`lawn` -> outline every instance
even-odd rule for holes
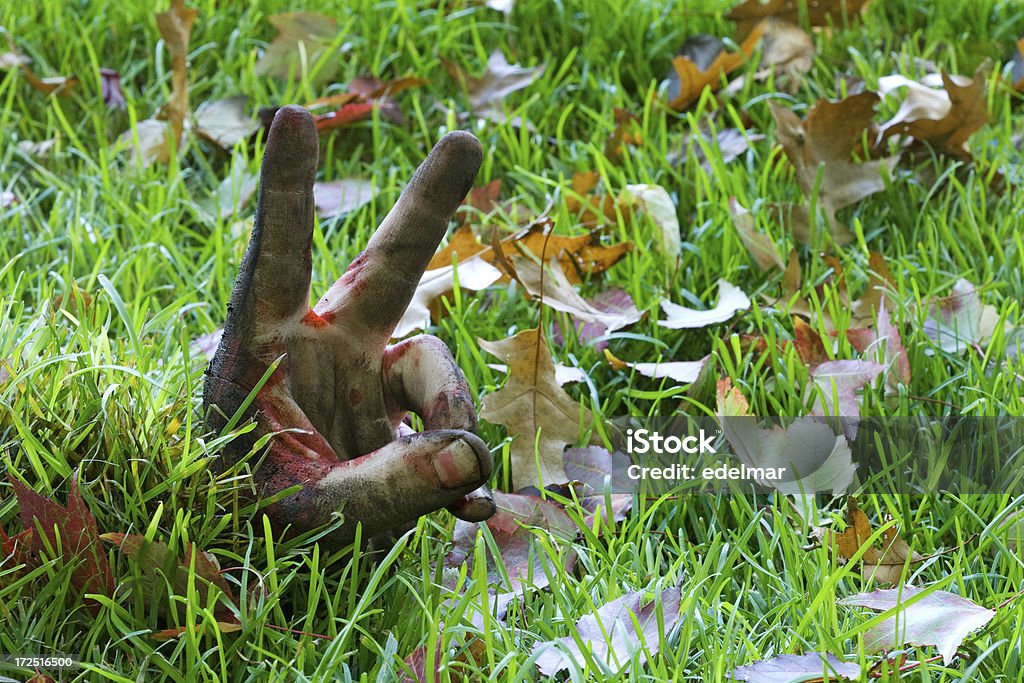
[[[590,516],[565,486],[543,494],[559,523],[535,514],[502,528],[466,529],[445,511],[430,514],[387,549],[328,552],[308,539],[279,536],[245,493],[251,472],[244,466],[221,473],[210,464],[250,423],[220,435],[204,428],[203,375],[209,361],[195,342],[221,327],[251,227],[265,128],[220,145],[199,133],[189,113],[180,145],[159,133],[167,158],[148,161],[135,150],[156,115],[245,95],[243,114],[345,94],[365,74],[394,84],[394,93],[345,125],[324,123],[318,180],[362,179],[367,201],[315,223],[312,294],[325,291],[359,253],[431,146],[450,129],[470,129],[484,146],[477,188],[499,180],[457,214],[485,245],[532,225],[564,238],[593,233],[596,247],[631,244],[616,264],[568,286],[589,300],[610,292],[627,293],[643,318],[595,338],[575,330],[573,318],[507,278],[434,300],[429,331],[449,345],[479,407],[511,380],[482,345],[537,327],[556,364],[581,369],[586,377],[563,387],[580,412],[571,446],[611,447],[607,425],[617,419],[721,415],[742,394],[752,415],[794,418],[850,404],[859,416],[1006,417],[1012,433],[1024,408],[1021,302],[1024,298],[1021,172],[1024,6],[1013,0],[873,0],[859,15],[811,29],[805,3],[799,17],[815,48],[807,68],[757,77],[764,43],[688,102],[670,108],[672,60],[686,39],[701,33],[726,39],[727,54],[745,45],[726,0],[674,2],[600,0],[518,1],[508,14],[481,2],[218,3],[201,0],[188,45],[188,98],[183,104],[172,55],[146,3],[44,1],[0,6],[0,22],[12,44],[0,49],[0,380],[0,525],[10,536],[22,531],[28,492],[15,497],[16,481],[62,507],[79,496],[105,539],[76,554],[42,521],[34,532],[45,547],[30,557],[5,539],[0,574],[0,655],[72,656],[80,666],[37,669],[67,681],[544,680],[549,640],[585,645],[588,615],[621,659],[589,653],[554,675],[565,680],[728,681],[736,669],[787,654],[828,653],[861,672],[854,680],[1024,681],[1024,497],[1019,484],[925,496],[883,475],[855,499],[704,491],[632,496],[616,520]],[[773,105],[803,120],[817,103],[880,89],[894,73],[916,81],[940,70],[973,78],[989,117],[961,147],[955,133],[921,144],[855,130],[855,167],[900,154],[871,177],[878,186],[837,208],[832,225],[829,162],[803,178],[788,154]],[[994,613],[944,649],[933,639],[967,617],[939,607],[922,643],[875,647],[869,631],[894,615],[839,603],[890,584],[958,595]],[[510,493],[531,480],[515,450],[542,438],[484,419],[478,432],[495,456],[494,489]],[[749,301],[721,321],[678,329],[661,325],[663,300],[704,311],[723,296],[721,279],[739,288]],[[267,66],[276,13],[299,10],[333,17],[302,29],[317,35]],[[478,77],[495,48],[524,69],[521,86],[498,93],[452,74],[460,68]],[[881,324],[866,305],[878,283],[905,355],[857,341]],[[815,379],[836,360],[879,365],[846,394]],[[699,377],[654,379],[623,362],[701,361]],[[917,555],[886,563],[895,580],[885,584],[869,559],[895,532]],[[614,627],[600,606],[636,592],[651,621],[627,616]],[[860,505],[869,528],[848,553],[834,542]],[[880,100],[871,120],[876,126],[897,117],[907,91],[896,89]],[[76,77],[47,95],[13,63],[20,53],[38,78]],[[529,575],[497,611],[487,585]],[[118,71],[124,102],[105,92],[101,67]],[[635,199],[638,186],[665,188],[668,205]],[[742,238],[737,206],[751,211],[755,251]],[[34,669],[2,661],[0,675],[26,681]],[[109,592],[101,577],[81,583],[92,562],[110,566]],[[809,237],[798,240],[795,214],[810,204]],[[314,110],[320,114],[367,99],[355,95]],[[35,498],[38,520],[65,519]],[[133,554],[124,540],[144,537],[151,551]],[[473,101],[464,88],[483,88],[492,102]],[[821,680],[820,658],[815,675],[748,680]],[[66,537],[86,518],[67,514]],[[494,549],[517,556],[495,564]]]

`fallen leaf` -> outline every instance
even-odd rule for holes
[[[727,321],[738,311],[748,309],[751,305],[751,300],[739,288],[720,278],[717,283],[719,291],[719,303],[712,309],[702,311],[681,306],[666,299],[661,301],[661,306],[666,318],[658,321],[658,325],[671,329],[690,329],[699,328]]]
[[[191,355],[201,355],[208,361],[212,360],[220,343],[223,333],[223,327],[193,339],[189,346],[189,351]]]
[[[767,80],[769,76],[775,75],[776,80],[785,80],[788,90],[794,92],[799,85],[799,78],[811,69],[815,53],[813,41],[807,33],[791,22],[774,17],[767,20],[762,35],[762,48],[759,69],[754,75],[755,80]]]
[[[696,381],[708,359],[707,355],[701,359],[694,361],[636,362],[622,361],[605,348],[604,354],[611,365],[617,370],[632,369],[644,376],[655,379],[668,378],[683,384],[690,384]]]
[[[529,294],[551,308],[569,314],[580,333],[582,341],[602,336],[637,322],[643,315],[628,297],[617,306],[601,306],[583,298],[569,281],[559,261],[553,258],[548,262],[548,267],[544,268],[530,257],[508,256],[514,271],[509,274],[522,284]],[[586,328],[585,336],[582,328]]]
[[[204,205],[208,211],[222,219],[228,218],[242,210],[254,195],[258,185],[258,176],[248,170],[247,164],[239,157],[235,157],[232,161],[230,172],[221,182],[213,193],[210,202]]]
[[[649,656],[657,655],[663,639],[658,634],[671,632],[680,618],[680,592],[678,588],[671,587],[664,590],[654,599],[648,599],[646,591],[631,592],[601,606],[595,613],[584,616],[574,625],[575,635],[538,643],[531,649],[534,654],[541,653],[535,661],[541,673],[550,676],[573,665],[582,670],[590,670],[587,662],[590,657],[614,671],[624,675],[634,660],[638,666],[643,666]]]
[[[487,67],[483,74],[479,77],[470,76],[462,67],[447,60],[442,61],[452,78],[466,90],[472,112],[499,121],[504,120],[506,114],[502,109],[505,99],[512,93],[526,88],[543,75],[546,69],[546,63],[536,67],[523,67],[517,64],[509,64],[501,50],[496,48],[489,56]]]
[[[876,590],[870,593],[862,593],[840,600],[839,604],[858,606],[878,611],[886,611],[899,607],[899,612],[865,631],[864,636],[864,646],[871,652],[894,649],[907,644],[919,646],[934,646],[947,666],[952,662],[961,643],[972,632],[985,626],[996,614],[995,610],[986,609],[967,599],[945,591],[934,591],[910,605],[905,605],[925,589],[910,586],[894,589]]]
[[[160,642],[168,641],[182,636],[191,629],[187,627],[176,627],[155,631],[150,634],[150,638],[155,641]],[[243,627],[241,623],[216,621],[216,625],[217,629],[220,633],[225,634],[241,631]],[[191,631],[197,635],[202,631],[202,624],[194,624]]]
[[[723,86],[723,76],[735,70],[751,57],[761,36],[762,25],[754,28],[739,46],[740,50],[734,53],[726,52],[723,43],[717,39],[709,36],[695,36],[686,41],[677,56],[673,58],[667,93],[668,104],[673,110],[683,110],[695,102],[706,88],[711,88],[714,92]]]
[[[100,68],[101,96],[104,103],[108,108],[115,109],[126,109],[126,100],[123,93],[120,76],[116,70],[108,68]]]
[[[427,645],[422,645],[413,650],[404,660],[405,669],[401,683],[437,683],[442,680],[443,656],[443,641],[439,635],[443,628],[443,624],[439,629],[436,645],[433,649],[433,665],[428,676],[428,661],[429,651]]]
[[[172,132],[172,140],[176,145],[183,135],[185,118],[189,112],[189,93],[187,61],[191,30],[198,13],[195,9],[186,8],[183,0],[171,0],[169,10],[156,15],[157,28],[171,57],[171,70],[172,92],[171,97],[166,107],[166,118]]]
[[[321,133],[337,128],[345,127],[360,121],[373,119],[374,112],[379,112],[381,117],[397,124],[404,123],[404,117],[393,96],[401,91],[423,85],[426,81],[418,78],[406,77],[384,82],[372,76],[361,76],[353,79],[349,84],[347,92],[319,99],[307,105],[307,109],[314,113],[314,122]],[[332,111],[318,113],[325,107],[333,107]]]
[[[893,323],[884,301],[880,303],[875,328],[861,328],[847,331],[847,336],[856,350],[861,353],[871,353],[886,368],[887,386],[898,390],[898,384],[909,384],[911,377],[911,368],[907,352],[898,329]]]
[[[929,315],[924,324],[924,333],[944,351],[950,353],[961,353],[976,344],[983,344],[991,339],[999,324],[1000,316],[995,306],[988,304],[983,304],[974,285],[966,279],[960,279],[955,284],[949,297],[933,302]]]
[[[457,280],[461,289],[469,291],[482,290],[497,281],[501,276],[501,272],[482,259],[470,259],[453,267],[451,265],[425,271],[405,312],[392,334],[392,338],[401,338],[414,331],[425,329],[430,325],[431,319],[430,305],[437,298],[453,290]]]
[[[893,527],[889,527],[884,530],[880,542],[881,550],[877,544],[868,544],[873,533],[867,515],[860,509],[854,496],[849,496],[847,500],[846,528],[840,535],[832,531],[829,537],[829,544],[844,561],[851,560],[864,548],[861,558],[861,574],[864,581],[872,580],[891,585],[899,584],[902,580],[902,573],[906,566],[922,562],[925,558],[910,548]]]
[[[1013,89],[1019,92],[1024,92],[1024,37],[1017,41],[1013,55],[1011,59],[1012,65],[1011,76]]]
[[[231,149],[240,142],[247,139],[260,128],[260,123],[246,114],[247,96],[239,95],[211,102],[204,102],[196,113],[196,133],[225,149]]]
[[[97,521],[85,504],[78,489],[77,476],[72,478],[66,508],[37,493],[12,476],[7,475],[16,495],[23,528],[34,533],[16,536],[26,541],[33,562],[38,563],[44,553],[51,558],[59,558],[67,565],[74,565],[70,577],[71,585],[81,593],[93,593],[112,596],[114,592],[114,581],[107,557],[100,544]]]
[[[570,383],[582,382],[586,380],[587,375],[581,368],[569,366],[562,364],[555,364],[555,381],[560,386]],[[508,365],[497,363],[488,363],[487,367],[500,373],[508,373]]]
[[[837,244],[845,244],[853,239],[853,233],[835,217],[836,212],[884,189],[881,168],[892,170],[899,157],[894,156],[882,160],[854,163],[850,158],[861,146],[862,137],[871,122],[879,96],[872,92],[865,92],[839,101],[820,100],[802,122],[793,112],[774,103],[770,103],[772,114],[777,124],[777,138],[795,168],[797,181],[809,202],[817,187],[817,204],[823,212],[830,233]],[[812,244],[817,217],[809,215],[810,206],[794,206],[792,218],[794,237],[806,244]],[[817,180],[820,169],[821,177],[820,187]]]
[[[773,17],[793,23],[801,22],[805,19],[810,26],[842,26],[848,21],[858,17],[862,9],[870,0],[813,0],[805,2],[804,0],[748,0],[735,7],[725,17],[737,23],[739,32],[743,33],[745,29],[766,18]]]
[[[894,116],[880,128],[880,139],[886,139],[895,135],[908,136],[929,145],[938,151],[965,159],[971,158],[967,144],[968,138],[988,121],[986,89],[986,74],[991,68],[991,63],[987,60],[978,66],[973,78],[941,73],[942,90],[929,87],[934,81],[916,82],[897,74],[879,78],[879,92],[886,95],[901,87],[908,87],[908,93]]]
[[[729,200],[730,213],[732,217],[732,222],[740,238],[758,269],[764,272],[774,269],[785,270],[786,264],[771,238],[764,233],[757,230],[753,216],[733,196]]]
[[[592,420],[590,412],[569,396],[556,382],[554,367],[547,342],[536,328],[520,332],[512,337],[493,342],[477,340],[481,347],[508,365],[510,369],[509,377],[501,389],[484,397],[480,417],[493,423],[503,425],[514,439],[510,447],[513,480],[518,488],[531,485],[543,486],[567,481],[563,463],[564,448],[580,439],[581,426],[586,428]]]
[[[41,160],[48,158],[50,154],[57,142],[56,138],[49,139],[40,141],[24,140],[18,142],[18,148],[27,154],[35,157]]]
[[[855,417],[860,415],[860,405],[855,393],[873,381],[886,367],[871,361],[859,360],[834,360],[821,363],[810,373],[816,389],[814,405],[810,414],[814,416]]]
[[[129,149],[132,160],[147,165],[154,162],[164,163],[168,161],[170,153],[169,141],[168,137],[173,131],[167,122],[154,119],[146,119],[137,123],[134,129],[130,129],[121,135],[119,142],[124,145],[130,145]]]
[[[528,588],[540,589],[549,586],[550,565],[545,572],[546,556],[534,543],[536,529],[564,542],[572,541],[576,534],[576,527],[561,506],[536,496],[493,491],[496,512],[486,523],[458,523],[451,550],[445,558],[446,565],[456,567],[472,562],[478,528],[483,524],[488,527],[501,557],[488,557],[488,583],[516,593],[521,593]],[[575,563],[575,555],[569,552],[564,559],[563,569],[570,573]]]
[[[750,414],[748,402],[737,386],[733,387],[729,378],[717,382],[717,415],[725,437],[738,459],[748,467],[785,469],[785,477],[781,479],[766,479],[756,483],[774,488],[787,495],[803,495],[829,491],[836,495],[844,494],[852,483],[856,468],[852,461],[852,454],[845,436],[835,434],[831,426],[816,420],[807,418],[798,419],[784,429],[780,424],[769,429],[761,428],[755,417]]]
[[[606,315],[599,321],[582,320],[570,311],[575,327],[576,338],[581,343],[590,344],[598,351],[605,349],[608,343],[604,338],[611,330],[607,324],[609,319],[619,321],[624,317],[633,322],[642,314],[638,311],[632,298],[624,289],[616,288],[603,291],[593,297],[585,300],[590,306]],[[553,326],[552,339],[559,344],[563,343],[565,338],[561,322],[556,320]]]
[[[344,215],[358,209],[373,200],[376,192],[372,181],[355,178],[347,178],[333,181],[318,181],[314,183],[314,201],[317,214],[320,218],[327,218]]]
[[[801,655],[783,654],[768,660],[759,661],[735,669],[729,675],[730,679],[738,681],[749,681],[759,683],[797,683],[836,679],[840,677],[850,680],[858,680],[865,674],[860,665],[852,662],[844,662],[832,654],[814,652]]]
[[[612,134],[605,144],[604,155],[613,163],[620,163],[627,146],[637,146],[643,144],[643,137],[640,131],[641,121],[636,115],[627,110],[615,107],[613,113],[616,122]]]
[[[332,47],[338,35],[337,23],[333,18],[317,12],[286,12],[269,16],[268,20],[278,32],[257,63],[255,71],[258,76],[269,76],[283,79],[292,78],[298,79],[309,78],[314,87],[323,85],[337,74],[339,56],[348,49],[344,45],[339,48]]]
[[[675,205],[668,193],[662,186],[649,184],[637,184],[626,186],[619,196],[618,203],[624,207],[640,207],[645,211],[660,230],[660,245],[665,262],[670,267],[681,252],[681,231]]]

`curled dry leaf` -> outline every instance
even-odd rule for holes
[[[172,94],[166,108],[166,117],[173,134],[172,140],[176,141],[180,140],[184,130],[185,117],[189,112],[189,93],[187,60],[191,31],[198,13],[195,9],[186,8],[183,0],[171,0],[170,10],[156,15],[157,27],[171,56],[171,66]]]
[[[605,348],[604,353],[606,358],[613,367],[618,370],[632,369],[644,376],[656,379],[668,378],[683,384],[691,384],[696,382],[709,357],[693,361],[637,362],[622,361]]]
[[[430,305],[434,300],[453,290],[457,281],[460,288],[464,290],[481,290],[496,282],[501,276],[501,272],[482,259],[472,258],[464,262],[425,271],[405,312],[392,334],[392,338],[401,338],[417,330],[425,329],[430,325],[431,319]]]
[[[879,91],[885,95],[905,86],[909,91],[896,114],[881,127],[881,138],[888,138],[895,135],[908,136],[927,144],[941,152],[965,159],[971,158],[967,144],[968,138],[988,121],[986,90],[986,74],[991,68],[991,63],[986,60],[977,69],[973,78],[941,73],[941,88],[933,88],[936,79],[929,78],[917,83],[898,74],[879,78]]]
[[[549,676],[575,665],[580,670],[587,669],[587,656],[591,657],[612,671],[626,673],[634,660],[638,666],[643,666],[649,655],[656,655],[663,640],[661,633],[668,634],[680,620],[680,589],[671,586],[650,599],[646,591],[631,592],[600,606],[595,613],[584,616],[574,625],[575,635],[538,643],[533,647],[533,653],[541,653],[535,661],[541,673]],[[586,657],[582,648],[587,650]]]
[[[897,613],[867,630],[863,635],[865,648],[872,652],[894,649],[907,644],[921,646],[934,646],[946,665],[950,664],[962,642],[970,633],[985,626],[996,614],[995,610],[984,608],[970,600],[945,591],[933,591],[918,600],[914,599],[926,589],[910,586],[862,593],[840,600],[839,604],[858,606],[884,612],[899,607]]]
[[[736,22],[741,33],[762,20],[772,17],[792,23],[799,23],[805,19],[810,26],[840,26],[857,18],[862,9],[870,0],[813,0],[806,2],[802,0],[747,0],[732,9],[726,16],[730,20]]]
[[[883,531],[880,542],[869,543],[873,532],[866,514],[859,508],[855,497],[851,496],[847,498],[846,529],[840,534],[833,532],[829,534],[829,545],[843,561],[850,561],[863,549],[863,554],[860,559],[862,579],[866,581],[873,579],[878,582],[893,585],[901,583],[904,568],[923,561],[924,557],[912,550],[906,542],[898,536],[896,529],[890,526]]]
[[[260,123],[246,114],[247,96],[239,95],[211,102],[204,102],[196,113],[196,133],[225,149],[230,149],[240,142],[248,138],[260,128]]]
[[[834,681],[841,677],[848,680],[860,680],[865,673],[859,664],[852,662],[844,662],[833,654],[813,652],[800,655],[785,654],[766,660],[759,661],[735,669],[729,674],[730,679],[737,681],[749,681],[753,683],[799,683],[826,680]]]
[[[864,132],[870,125],[878,99],[876,93],[866,92],[837,101],[820,100],[810,111],[805,120],[800,120],[793,112],[774,103],[770,105],[777,127],[778,140],[795,168],[797,181],[809,202],[817,187],[817,205],[822,211],[829,231],[836,244],[845,244],[853,239],[853,233],[835,217],[836,212],[884,189],[881,168],[892,169],[899,158],[895,156],[880,160],[856,163],[851,158],[854,152],[860,149]],[[810,215],[810,205],[793,207],[792,219],[794,237],[805,244],[812,244],[818,217]],[[818,185],[819,172],[822,179]]]
[[[533,485],[542,486],[568,481],[562,460],[565,447],[579,440],[582,425],[585,429],[592,420],[591,414],[561,388],[555,378],[555,371],[547,341],[537,329],[529,329],[509,338],[493,342],[477,340],[481,347],[509,366],[510,374],[502,388],[484,398],[480,418],[505,426],[513,440],[510,449],[513,480],[518,488]]]
[[[635,184],[626,186],[619,196],[618,202],[621,207],[642,207],[659,229],[659,242],[667,267],[671,267],[681,251],[681,231],[675,205],[667,191],[661,185],[645,184]]]
[[[685,43],[679,53],[672,61],[672,71],[669,75],[667,95],[669,107],[676,110],[682,110],[695,103],[706,87],[716,91],[724,85],[722,77],[738,68],[752,56],[760,38],[763,27],[759,25],[741,42],[739,52],[725,52],[723,43],[717,39],[706,35],[694,36]]]
[[[771,238],[766,234],[757,230],[754,218],[745,207],[739,204],[735,197],[731,197],[729,201],[730,213],[732,217],[732,222],[740,238],[758,269],[763,272],[774,269],[785,270],[786,264]]]
[[[718,279],[719,303],[712,309],[702,311],[681,306],[666,299],[661,301],[661,306],[666,318],[658,321],[658,325],[671,329],[689,329],[705,327],[710,325],[727,321],[738,311],[748,309],[751,304],[749,297],[737,287],[722,279]]]

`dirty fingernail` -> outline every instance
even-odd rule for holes
[[[432,462],[440,482],[444,486],[450,488],[457,488],[479,480],[481,475],[479,460],[477,455],[473,448],[462,439],[456,439],[451,444],[434,455]]]

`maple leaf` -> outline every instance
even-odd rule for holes
[[[978,66],[973,78],[941,73],[942,89],[933,88],[935,78],[927,78],[919,83],[898,74],[879,78],[879,91],[884,95],[903,87],[908,88],[908,93],[894,116],[880,127],[880,139],[886,139],[895,135],[908,136],[927,144],[939,151],[964,159],[972,158],[967,145],[968,138],[988,121],[986,90],[986,75],[992,64],[987,60]]]
[[[898,160],[897,156],[855,164],[850,157],[860,147],[863,134],[870,124],[879,98],[876,93],[866,92],[837,101],[820,100],[809,112],[805,120],[800,120],[793,112],[774,103],[770,103],[772,114],[777,124],[777,138],[795,169],[797,182],[809,199],[818,188],[817,203],[822,210],[831,235],[837,244],[845,244],[853,239],[853,233],[834,216],[836,212],[884,189],[881,168],[892,169]],[[807,245],[812,242],[816,217],[809,214],[809,206],[793,207],[793,231],[796,238]],[[822,180],[818,187],[819,172]]]
[[[77,476],[73,477],[69,491],[67,507],[63,507],[51,500],[37,493],[12,476],[8,475],[17,499],[23,528],[34,533],[22,533],[13,538],[25,543],[33,563],[38,563],[44,554],[60,558],[65,564],[74,565],[70,578],[71,583],[79,592],[113,595],[114,582],[108,560],[99,542],[97,521],[85,504],[78,489]]]
[[[925,334],[937,344],[944,351],[950,353],[961,353],[975,344],[983,344],[990,340],[998,327],[1000,316],[995,306],[981,303],[976,287],[966,279],[960,279],[953,285],[951,296],[932,303],[930,314],[924,325]]]
[[[317,214],[320,218],[328,218],[336,216],[341,216],[356,210],[373,200],[376,191],[372,181],[358,178],[347,178],[333,181],[316,181],[313,188],[315,206]]]
[[[658,325],[671,329],[691,329],[704,327],[729,320],[737,311],[744,310],[750,307],[751,303],[749,297],[737,287],[720,278],[717,283],[719,291],[719,303],[712,309],[703,311],[689,308],[673,303],[667,299],[661,300],[661,307],[667,318],[658,321]]]
[[[528,329],[508,338],[493,342],[478,340],[479,346],[509,365],[509,376],[502,388],[484,398],[480,417],[493,423],[503,425],[514,438],[510,447],[513,480],[518,487],[567,482],[563,461],[565,447],[579,440],[581,429],[593,421],[590,411],[582,407],[558,385],[549,347],[538,329]]]
[[[875,580],[879,582],[893,585],[901,582],[904,568],[909,565],[922,562],[925,558],[911,549],[907,543],[899,537],[897,531],[891,526],[884,530],[880,541],[881,549],[870,541],[873,532],[866,514],[859,508],[855,497],[851,496],[847,498],[846,529],[840,534],[831,531],[829,538],[829,544],[841,559],[847,561],[851,560],[863,549],[861,557],[861,574],[864,581]]]
[[[535,655],[539,653],[536,663],[541,673],[549,676],[572,666],[584,671],[589,656],[616,673],[626,673],[634,660],[641,667],[649,656],[657,655],[662,641],[658,633],[668,633],[680,619],[680,590],[674,586],[660,592],[655,599],[648,599],[646,591],[637,591],[626,594],[599,607],[595,613],[584,616],[576,622],[573,636],[537,643],[532,650]]]
[[[256,75],[269,76],[285,79],[292,77],[299,79],[307,76],[315,86],[321,85],[331,79],[337,71],[339,57],[346,47],[335,48],[333,45],[338,36],[337,22],[332,18],[316,12],[288,12],[271,15],[267,18],[278,32],[256,64]]]
[[[749,681],[757,683],[799,683],[805,681],[835,680],[839,677],[850,680],[859,680],[864,673],[860,665],[853,662],[844,662],[832,654],[814,652],[801,655],[785,654],[766,660],[758,661],[735,669],[729,675],[730,679],[738,681]]]
[[[248,138],[259,129],[260,124],[245,113],[248,99],[244,94],[210,102],[204,102],[197,111],[195,129],[197,134],[225,149],[231,149],[240,142]]]
[[[758,269],[762,271],[766,271],[776,268],[784,271],[786,264],[771,238],[767,234],[757,231],[753,216],[734,197],[730,197],[729,204],[733,224],[740,238]]]
[[[523,67],[517,64],[510,64],[500,49],[495,49],[489,56],[486,71],[479,77],[470,76],[461,66],[447,60],[441,60],[450,76],[466,90],[472,111],[476,114],[495,121],[503,121],[506,117],[503,107],[504,100],[512,93],[526,88],[543,75],[546,69],[546,63],[536,67]]]
[[[679,54],[672,60],[672,72],[669,77],[668,104],[672,109],[681,110],[689,106],[697,100],[706,87],[715,91],[722,87],[722,76],[735,70],[751,57],[760,38],[763,27],[759,26],[754,28],[739,46],[740,50],[734,53],[726,52],[722,43],[709,36],[693,37],[685,43]],[[692,51],[696,51],[694,60],[686,54]],[[711,58],[706,57],[707,54],[714,54]],[[711,51],[707,50],[708,45],[712,46]]]
[[[922,646],[934,645],[948,667],[963,639],[976,630],[986,625],[996,614],[995,610],[983,608],[972,601],[945,591],[934,591],[915,600],[925,589],[907,585],[901,588],[878,590],[868,593],[862,593],[840,600],[839,604],[858,606],[878,611],[887,611],[898,607],[898,612],[864,632],[864,645],[870,651],[889,650],[907,644]]]
[[[482,259],[471,258],[454,266],[450,265],[425,271],[404,314],[392,334],[392,338],[401,338],[414,331],[424,329],[430,324],[431,318],[430,304],[436,299],[453,290],[457,281],[462,290],[482,290],[495,282],[502,276],[500,271]]]

